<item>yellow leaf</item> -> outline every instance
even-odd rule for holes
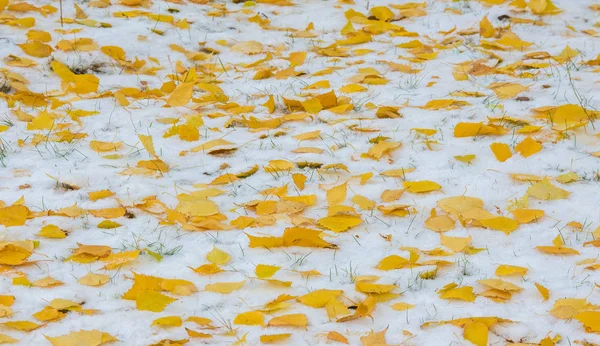
[[[45,336],[45,337],[52,345],[57,346],[99,346],[108,343],[113,342],[118,340],[111,335],[107,333],[96,330],[81,330],[79,331],[75,331],[65,335],[55,337]]]
[[[101,52],[107,55],[113,59],[119,61],[126,61],[126,54],[124,50],[120,47],[116,46],[104,46],[100,48]]]
[[[380,141],[374,145],[369,149],[367,153],[363,154],[362,156],[373,159],[377,160],[381,159],[384,155],[389,154],[396,149],[401,147],[402,144],[399,142],[394,142]]]
[[[454,131],[454,137],[460,138],[467,137],[471,137],[489,135],[502,135],[508,132],[504,127],[496,125],[490,124],[476,123],[464,122],[460,122],[455,126]]]
[[[38,116],[34,118],[31,122],[27,123],[27,130],[49,130],[53,129],[54,125],[54,120],[48,113],[44,112],[43,112],[38,115]]]
[[[499,279],[486,279],[482,280],[478,280],[477,282],[485,286],[502,291],[509,292],[513,292],[520,291],[524,288],[522,288],[509,282]]]
[[[417,305],[410,304],[403,302],[399,302],[392,305],[391,308],[398,311],[405,311],[413,308]]]
[[[387,293],[396,288],[397,286],[389,284],[378,284],[366,282],[357,282],[355,286],[356,290],[363,293],[372,294],[378,294]]]
[[[167,100],[167,104],[173,107],[184,106],[188,104],[188,102],[192,99],[194,83],[190,82],[185,83],[180,83],[173,91]]]
[[[168,317],[164,317],[156,319],[152,322],[152,326],[169,327],[178,327],[182,325],[182,318],[178,316],[166,316]]]
[[[461,300],[469,302],[473,302],[476,298],[475,294],[473,292],[473,287],[469,286],[464,286],[457,288],[452,288],[445,290],[440,294],[440,298],[445,299],[450,299]]]
[[[376,6],[370,9],[370,13],[374,16],[379,20],[385,22],[389,21],[394,18],[394,14],[393,13],[388,7],[384,6]]]
[[[92,202],[93,201],[94,201],[105,198],[110,197],[115,195],[115,193],[109,190],[100,190],[98,191],[88,192],[88,196]]]
[[[516,220],[520,223],[528,223],[534,221],[536,221],[545,215],[545,213],[543,210],[531,209],[516,209],[511,211],[511,212]]]
[[[278,271],[282,268],[278,266],[259,264],[258,264],[255,269],[255,273],[257,277],[262,279],[271,277],[272,276]]]
[[[265,172],[272,173],[283,171],[288,171],[294,168],[295,166],[292,162],[285,160],[271,160],[268,165],[264,167]]]
[[[366,91],[369,90],[365,87],[359,84],[348,84],[343,86],[338,90],[343,93],[353,93]]]
[[[490,145],[490,148],[499,162],[503,162],[507,160],[508,158],[512,157],[512,154],[510,148],[507,144],[503,143],[495,142]]]
[[[351,199],[352,203],[357,204],[361,209],[366,210],[371,210],[376,206],[375,202],[363,196],[359,195],[356,195]]]
[[[452,237],[441,234],[441,244],[446,247],[456,252],[460,252],[464,250],[468,247],[472,240],[472,236],[466,237],[467,238],[459,237]]]
[[[518,84],[514,83],[502,82],[497,82],[489,85],[488,87],[493,90],[496,95],[499,99],[506,99],[511,98],[528,89],[528,87]]]
[[[386,270],[401,269],[406,267],[409,265],[409,261],[406,259],[397,255],[390,255],[381,260],[377,267],[377,269],[382,270]]]
[[[206,285],[205,290],[209,292],[215,292],[219,293],[226,294],[230,293],[239,289],[245,284],[245,279],[244,281],[236,282],[223,282],[211,284]]]
[[[527,191],[528,195],[537,199],[544,200],[552,200],[565,199],[569,197],[570,192],[553,185],[545,178],[540,181],[530,186]]]
[[[595,305],[587,302],[585,298],[581,299],[575,298],[563,298],[556,301],[550,313],[555,317],[562,319],[569,319],[573,318],[577,314],[587,310],[599,310],[600,306]]]
[[[304,295],[297,298],[298,302],[299,302],[305,305],[310,306],[314,308],[322,308],[326,306],[328,302],[340,296],[344,291],[340,290],[319,289]]]
[[[0,224],[6,227],[17,226],[23,226],[30,212],[26,206],[22,205],[13,205],[4,208],[0,208]]]
[[[106,283],[111,279],[108,275],[102,274],[89,273],[77,280],[78,283],[83,285],[97,287],[95,286],[100,286]]]
[[[261,105],[267,108],[270,114],[273,114],[275,110],[275,103],[274,99],[272,95],[270,95],[267,101],[263,104]]]
[[[547,4],[547,0],[529,0],[528,4],[527,2],[527,7],[529,7],[534,14],[541,14],[546,10]]]
[[[486,324],[479,322],[472,322],[474,323],[469,323],[464,326],[464,335],[463,333],[464,338],[477,346],[487,346],[488,336],[488,327]]]
[[[434,191],[441,189],[441,185],[438,184],[434,182],[426,180],[422,181],[410,181],[412,182],[407,181],[403,182],[403,186],[408,192],[415,193],[424,193]]]
[[[339,214],[341,215],[335,215],[322,218],[317,221],[317,223],[320,227],[336,232],[344,232],[362,223],[361,218],[357,216],[351,215]]]
[[[304,189],[307,178],[305,175],[298,173],[294,173],[293,175],[292,173],[292,178],[297,188],[301,191]]]
[[[569,172],[569,173],[562,174],[556,177],[556,180],[561,183],[564,184],[566,184],[578,181],[579,179],[579,177],[577,173],[573,172]]]
[[[484,16],[484,18],[480,21],[479,26],[479,32],[480,36],[486,38],[490,38],[494,36],[495,34],[495,30],[493,26],[486,16]]]
[[[431,215],[425,222],[425,227],[439,233],[446,232],[451,230],[455,228],[455,221],[447,215]]]
[[[148,290],[143,290],[138,292],[136,298],[136,305],[137,309],[145,311],[160,312],[164,310],[166,306],[173,302],[177,300],[161,293],[156,291]]]
[[[212,201],[205,199],[199,199],[197,200],[185,200],[180,202],[177,206],[175,210],[185,215],[191,216],[204,217],[214,215],[219,212],[218,205]]]
[[[542,149],[542,145],[537,141],[533,140],[529,135],[526,139],[519,143],[515,146],[515,151],[519,152],[523,157],[528,157],[538,152]]]
[[[502,216],[479,220],[484,227],[495,230],[501,231],[507,234],[507,235],[511,233],[518,228],[519,224],[518,222],[512,219]]]
[[[348,339],[341,334],[337,332],[333,331],[329,331],[331,332],[328,332],[327,337],[328,340],[335,341],[340,343],[349,344]]]
[[[16,343],[20,341],[9,336],[4,334],[0,334],[0,344],[7,344]],[[1,2],[3,1],[0,1],[0,12],[1,10]]]
[[[210,262],[217,265],[222,265],[227,263],[230,259],[231,258],[229,254],[215,247],[213,247],[213,249],[206,255],[206,259]]]
[[[467,154],[469,155],[454,156],[455,159],[459,161],[464,162],[468,164],[471,164],[472,162],[476,157],[476,155],[474,154]]]
[[[127,211],[124,207],[117,207],[115,208],[93,209],[88,210],[89,213],[96,217],[99,217],[108,219],[121,217],[125,215]]]
[[[524,267],[508,265],[499,265],[494,273],[498,276],[509,276],[514,275],[523,276],[527,273],[528,269]]]
[[[278,316],[273,318],[268,322],[268,326],[279,326],[300,327],[306,327],[308,322],[306,315],[302,314],[289,314],[287,315]]]
[[[387,344],[385,335],[387,331],[388,327],[378,332],[375,332],[371,331],[365,336],[360,337],[360,340],[363,345],[364,346],[385,346],[389,345]]]
[[[281,241],[283,246],[317,247],[324,248],[337,249],[337,246],[333,244],[327,242],[321,238],[323,232],[319,231],[300,227],[293,227],[291,228],[286,228],[282,237]]]
[[[32,331],[42,326],[42,325],[33,322],[27,321],[9,321],[7,322],[0,323],[0,324],[8,328],[21,331],[28,332]]]
[[[27,43],[21,44],[17,44],[26,54],[34,57],[41,58],[45,58],[51,55],[54,50],[52,47],[44,43],[37,41],[32,41]]]
[[[246,42],[241,42],[234,45],[230,47],[231,52],[236,52],[251,55],[260,53],[264,51],[264,49],[263,45],[259,42],[255,41],[244,41]]]
[[[327,197],[328,203],[330,206],[343,203],[346,198],[347,192],[347,182],[342,184],[341,184],[328,190],[327,191]]]
[[[95,151],[100,152],[116,151],[118,149],[122,146],[123,142],[106,142],[98,141],[92,140],[94,141],[90,141],[90,148]]]
[[[540,251],[548,254],[561,255],[579,255],[579,252],[576,250],[568,247],[562,246],[537,246],[536,249]]]
[[[283,333],[281,334],[269,334],[261,335],[259,339],[260,339],[261,343],[266,344],[270,344],[277,343],[280,341],[288,339],[291,335],[290,333]]]
[[[138,137],[142,143],[142,144],[146,150],[149,154],[156,158],[158,157],[155,151],[152,137],[148,135],[138,135]]]
[[[595,333],[600,334],[600,312],[596,311],[586,311],[578,313],[573,317],[583,324],[586,332],[591,333]]]
[[[132,262],[136,260],[139,256],[140,250],[133,250],[131,251],[126,251],[110,255],[101,259],[106,264],[104,268],[110,270],[119,268],[124,265]]]
[[[212,335],[210,334],[198,332],[190,329],[186,327],[185,329],[188,336],[194,338],[212,338]],[[182,344],[177,343],[180,345]],[[186,341],[187,343],[187,340]]]
[[[311,98],[301,103],[305,111],[311,114],[316,114],[323,109],[323,106],[318,98]]]
[[[249,311],[237,315],[234,320],[233,322],[234,324],[243,325],[261,325],[261,327],[264,323],[264,313],[260,311]]]
[[[216,265],[211,263],[212,264],[208,264],[202,265],[194,269],[195,272],[201,275],[209,275],[218,273],[223,271],[220,267]]]
[[[47,225],[43,227],[42,228],[38,234],[38,236],[46,237],[47,238],[62,239],[66,237],[66,232],[60,229],[58,226],[54,225]]]
[[[112,229],[116,228],[121,227],[121,224],[118,223],[110,220],[102,220],[97,226],[98,228],[105,229]]]

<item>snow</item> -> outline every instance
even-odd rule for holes
[[[255,175],[220,188],[227,192],[212,199],[230,221],[245,213],[242,203],[264,198],[257,191],[289,184],[289,195],[297,195],[290,174],[270,175],[262,169],[271,159],[345,164],[350,172],[321,173],[295,169],[308,177],[303,195],[316,194],[319,202],[304,213],[315,220],[328,215],[325,190],[360,174],[374,171],[375,175],[365,186],[351,180],[346,205],[355,193],[379,202],[384,189],[402,189],[402,179],[381,177],[377,172],[404,167],[416,167],[406,180],[430,180],[441,184],[442,190],[424,194],[405,193],[397,202],[413,205],[419,213],[402,218],[382,216],[380,212],[359,211],[365,223],[344,233],[327,232],[326,240],[339,246],[338,250],[293,247],[269,250],[249,247],[246,234],[279,236],[291,223],[281,220],[271,227],[223,231],[188,232],[175,225],[160,225],[157,216],[129,207],[135,218],[117,218],[122,227],[112,230],[98,229],[101,218],[48,216],[31,219],[24,226],[2,227],[0,235],[4,241],[35,239],[41,242],[31,259],[40,262],[19,269],[32,281],[48,276],[64,281],[64,285],[50,288],[14,286],[10,274],[0,278],[0,293],[16,296],[13,316],[0,321],[26,320],[57,297],[86,303],[84,307],[101,311],[90,316],[74,313],[29,333],[3,330],[24,345],[49,345],[43,335],[56,336],[83,329],[97,329],[117,337],[120,345],[147,345],[163,339],[188,339],[184,327],[166,328],[150,327],[154,319],[170,315],[208,317],[219,327],[212,339],[190,339],[189,345],[235,343],[217,320],[232,320],[238,313],[260,308],[280,294],[301,295],[322,288],[343,290],[345,297],[358,303],[367,296],[355,290],[354,275],[379,275],[377,283],[396,284],[402,295],[392,301],[378,304],[371,316],[340,324],[329,320],[325,311],[295,303],[283,313],[304,313],[310,321],[307,330],[282,327],[238,326],[238,338],[247,333],[247,345],[259,344],[259,335],[292,332],[285,345],[326,345],[326,332],[337,331],[348,337],[351,345],[360,345],[359,336],[387,328],[387,343],[414,345],[467,345],[460,328],[448,325],[421,329],[421,323],[477,316],[497,316],[518,322],[491,328],[489,345],[502,345],[509,340],[536,343],[547,335],[560,334],[564,340],[598,340],[598,335],[586,333],[578,320],[559,320],[549,313],[557,298],[586,298],[593,304],[600,304],[593,282],[600,282],[598,274],[575,264],[582,259],[598,257],[598,248],[581,245],[593,239],[591,233],[600,223],[598,174],[600,160],[588,154],[600,150],[597,131],[592,125],[573,131],[567,140],[554,141],[548,125],[532,118],[532,108],[578,102],[576,91],[590,101],[585,107],[597,110],[598,75],[589,67],[569,70],[555,62],[531,80],[493,74],[458,83],[452,76],[453,64],[487,57],[473,48],[479,35],[464,36],[472,46],[441,50],[436,59],[413,66],[424,70],[416,75],[390,71],[380,60],[405,63],[397,57],[410,55],[394,45],[415,39],[439,41],[446,37],[439,31],[475,29],[485,14],[496,28],[508,25],[496,19],[501,15],[544,20],[546,26],[514,24],[510,28],[523,40],[535,43],[526,52],[545,51],[556,56],[568,45],[580,52],[577,61],[593,60],[600,52],[599,38],[570,30],[566,24],[583,31],[598,21],[598,13],[587,9],[594,1],[553,1],[564,12],[553,17],[511,12],[509,5],[487,7],[477,1],[427,1],[427,16],[393,22],[422,37],[374,36],[374,42],[349,47],[373,49],[376,53],[336,60],[315,54],[312,47],[324,47],[341,38],[345,11],[351,8],[366,14],[369,7],[392,4],[386,1],[358,1],[353,5],[324,1],[306,0],[288,8],[263,4],[245,8],[270,18],[272,26],[302,30],[312,21],[319,36],[313,39],[293,38],[285,31],[264,30],[248,20],[242,4],[224,3],[230,13],[222,17],[206,16],[214,7],[187,2],[180,4],[157,1],[143,11],[166,14],[170,8],[180,11],[171,15],[193,21],[188,31],[143,17],[127,19],[113,17],[113,12],[137,9],[115,4],[107,8],[95,8],[77,1],[90,18],[113,25],[109,29],[66,24],[63,29],[82,28],[80,33],[61,35],[58,13],[45,17],[35,12],[25,14],[36,18],[36,29],[51,32],[54,46],[58,40],[91,37],[99,46],[116,45],[125,49],[128,59],[155,57],[163,68],[155,76],[126,74],[98,49],[90,52],[53,52],[53,58],[67,65],[101,63],[99,92],[135,87],[160,88],[180,60],[186,68],[193,65],[183,54],[168,49],[171,43],[196,51],[199,41],[222,52],[212,62],[229,66],[257,61],[266,55],[242,55],[214,42],[227,39],[228,44],[255,40],[272,49],[282,45],[282,57],[297,51],[309,51],[305,64],[295,69],[307,74],[287,79],[252,80],[255,71],[218,73],[219,85],[234,103],[257,106],[253,115],[260,118],[270,117],[258,93],[298,99],[304,86],[326,78],[335,92],[362,68],[374,67],[390,81],[385,85],[369,85],[366,93],[349,94],[356,110],[340,115],[321,110],[317,119],[287,123],[269,132],[254,132],[243,127],[223,128],[229,116],[212,119],[204,115],[198,142],[182,142],[178,136],[162,138],[169,126],[156,119],[227,111],[206,107],[197,112],[181,107],[165,109],[163,100],[131,100],[130,107],[121,107],[113,97],[75,100],[69,95],[73,108],[100,111],[72,128],[88,133],[85,139],[71,143],[44,142],[34,147],[25,123],[17,120],[6,102],[0,100],[0,114],[15,124],[0,135],[7,148],[0,172],[1,199],[9,206],[22,196],[31,211],[55,210],[75,204],[87,210],[127,205],[153,195],[173,209],[177,204],[176,194],[197,190],[194,184],[207,184],[220,174],[242,172],[257,164],[261,167]],[[464,195],[482,198],[488,211],[509,216],[508,201],[523,196],[530,183],[512,180],[510,172],[553,177],[571,171],[585,179],[568,185],[552,183],[571,192],[569,199],[550,201],[530,200],[529,208],[545,210],[546,216],[537,222],[522,225],[510,235],[483,228],[458,226],[445,235],[460,237],[473,236],[472,246],[487,249],[474,255],[457,254],[439,258],[455,264],[441,269],[434,280],[421,280],[418,275],[434,266],[386,271],[374,269],[382,258],[394,254],[409,258],[401,246],[430,250],[440,246],[439,235],[423,226],[439,198]],[[453,129],[458,122],[487,122],[488,117],[506,115],[524,118],[545,127],[544,133],[531,135],[543,141],[543,150],[527,159],[516,153],[503,164],[495,159],[488,146],[495,141],[515,145],[526,137],[515,132],[499,137],[454,138]],[[119,298],[132,286],[131,272],[192,281],[201,291],[188,296],[180,296],[161,313],[136,310],[135,302]],[[530,268],[526,276],[503,278],[524,288],[503,304],[479,296],[474,303],[441,299],[435,291],[452,282],[484,290],[477,280],[495,277],[494,270],[502,263]],[[147,254],[118,270],[102,270],[103,263],[80,264],[63,261],[79,243],[111,246],[114,252],[146,247],[166,255],[160,263]],[[138,134],[152,135],[158,156],[170,166],[170,171],[156,178],[140,175],[121,175],[117,173],[149,157],[138,138]],[[29,89],[40,93],[60,91],[60,80],[49,68],[50,58],[35,59],[36,68],[9,68],[30,80]],[[530,101],[500,100],[505,113],[484,102],[494,100],[493,92],[485,86],[497,81],[510,81],[530,86],[524,94]],[[433,99],[450,98],[450,91],[479,91],[493,98],[456,97],[473,104],[460,109],[435,111],[418,108]],[[233,256],[224,273],[201,277],[190,269],[206,263],[205,256],[215,246]],[[183,151],[219,137],[235,143],[240,148],[230,158]],[[16,44],[24,43],[26,30],[2,25],[0,56],[26,56]],[[379,161],[360,158],[371,146],[370,139],[378,135],[402,142],[402,147]],[[283,267],[273,278],[293,283],[289,289],[253,279],[256,264],[271,264]],[[125,142],[119,160],[105,159],[88,147],[91,140]],[[559,233],[567,245],[580,251],[579,256],[553,256],[534,250],[537,245],[550,245]],[[228,295],[202,291],[206,284],[247,280],[243,288]],[[400,106],[401,119],[376,119],[366,104]],[[78,285],[77,280],[89,272],[110,274],[111,280],[100,288]],[[66,239],[54,240],[36,236],[42,226],[52,223],[70,232]],[[410,128],[437,128],[431,151]],[[106,189],[113,191],[116,197],[91,202],[86,193]],[[299,143],[292,136],[320,129],[320,140]],[[522,58],[523,51],[495,51],[508,64]],[[326,150],[321,154],[292,154],[298,146],[315,146]],[[310,75],[332,65],[347,67],[324,77]],[[401,300],[417,307],[400,313],[389,306]],[[551,290],[550,300],[544,301],[533,284],[539,283]],[[48,175],[81,188],[77,191],[60,188]],[[64,17],[74,18],[73,1],[63,1]],[[380,129],[372,134],[350,130],[351,124]],[[477,154],[471,165],[453,159],[455,155]],[[586,225],[584,231],[574,232],[565,224],[574,220]],[[291,270],[314,270],[324,275],[306,278]],[[288,62],[276,57],[266,65],[286,69]],[[329,124],[324,121],[363,117]],[[152,33],[152,29],[165,30],[162,36]],[[27,138],[28,143],[21,147],[16,141]],[[34,115],[38,112],[23,106],[25,112]],[[453,14],[447,8],[460,10],[462,15]],[[421,261],[439,257],[421,255]],[[288,134],[274,138],[279,129]],[[380,235],[393,235],[390,243]],[[232,168],[219,170],[223,162]],[[284,108],[278,98],[278,113]]]

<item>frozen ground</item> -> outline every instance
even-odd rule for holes
[[[421,2],[280,0],[255,2],[117,0],[63,1],[61,22],[59,1],[0,2],[0,89],[0,230],[0,319],[1,339],[24,345],[50,345],[48,338],[69,334],[71,339],[54,339],[55,345],[98,345],[111,338],[69,332],[97,330],[114,336],[114,345],[256,345],[270,342],[268,335],[286,345],[348,344],[353,345],[598,345],[600,337],[599,245],[600,227],[600,123],[596,120],[600,85],[600,7],[592,1],[431,1]],[[82,254],[77,244],[108,246]],[[490,146],[499,154],[510,152],[513,156],[500,163]],[[154,306],[168,297],[176,299],[166,306]],[[495,317],[512,321],[493,319],[455,320],[476,317]],[[152,321],[169,316],[164,327]]]

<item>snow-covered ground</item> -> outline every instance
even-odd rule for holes
[[[239,3],[195,0],[71,0],[59,1],[0,1],[0,237],[0,340],[26,345],[97,345],[112,341],[116,345],[254,345],[272,342],[288,345],[348,344],[353,345],[598,345],[600,338],[600,218],[600,107],[600,6],[592,0],[371,1],[264,0]]]

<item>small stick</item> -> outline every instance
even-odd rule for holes
[[[59,0],[60,6],[60,17],[61,27],[63,27],[63,4],[62,0]]]

